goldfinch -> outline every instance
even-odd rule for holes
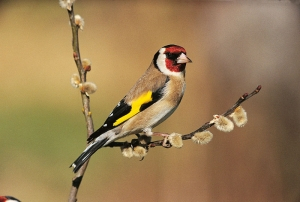
[[[177,45],[170,44],[163,47],[156,53],[149,67],[127,94],[117,105],[110,114],[103,125],[88,138],[87,140],[90,144],[83,152],[73,163],[70,167],[72,166],[74,172],[77,172],[80,168],[97,150],[122,137],[133,134],[144,133],[149,136],[153,135],[152,128],[158,125],[168,118],[176,109],[181,101],[182,98],[185,91],[185,71],[186,63],[193,62],[186,56],[186,52],[184,48]]]

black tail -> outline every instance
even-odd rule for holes
[[[106,138],[105,139],[98,141],[96,141],[90,144],[83,152],[72,164],[70,167],[74,167],[73,172],[76,173],[87,160],[99,149],[104,146],[104,144],[110,139]]]

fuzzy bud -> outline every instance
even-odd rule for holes
[[[209,131],[205,131],[201,132],[195,133],[193,137],[192,136],[192,141],[195,143],[203,145],[208,143],[212,140],[213,136],[213,134]]]
[[[75,15],[75,23],[82,31],[83,29],[84,23],[84,19],[79,15]]]
[[[247,118],[247,114],[246,111],[241,107],[243,106],[239,106],[239,108],[238,106],[230,116],[231,117],[232,117],[235,124],[239,127],[244,127],[248,120]]]
[[[124,157],[131,158],[133,155],[133,149],[130,147],[126,147],[128,148],[122,148],[121,152],[122,150],[122,154]]]
[[[74,88],[78,88],[80,83],[80,78],[77,74],[73,74],[71,78],[71,84]]]
[[[70,12],[72,8],[71,8],[73,4],[75,1],[76,0],[59,0],[59,3],[62,8],[67,9],[68,9]]]
[[[145,147],[139,146],[137,146],[133,148],[133,156],[138,157],[145,157],[147,153],[147,149],[143,148]]]
[[[97,88],[96,84],[95,84],[91,82],[86,82],[84,83],[80,83],[79,86],[80,90],[84,93],[87,93],[87,95],[92,94],[96,92]]]
[[[213,125],[219,130],[225,132],[229,132],[233,130],[234,129],[234,125],[232,121],[229,119],[223,116],[219,115],[213,115],[214,119],[211,121],[216,124]]]
[[[168,141],[169,139],[170,144],[176,148],[181,148],[183,145],[182,137],[181,137],[182,135],[177,133],[173,133],[168,136]]]
[[[88,59],[83,59],[82,62],[83,69],[86,71],[90,71],[91,69],[91,61]]]

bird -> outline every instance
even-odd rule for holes
[[[15,198],[16,197],[8,196],[0,196],[0,202],[21,202],[21,201]]]
[[[117,104],[101,127],[89,136],[87,140],[89,144],[79,157],[69,166],[72,167],[75,174],[85,162],[99,149],[123,137],[133,134],[145,133],[145,135],[149,136],[153,135],[152,129],[167,119],[177,108],[181,101],[185,91],[185,73],[186,63],[191,63],[192,61],[187,56],[186,50],[180,46],[172,44],[161,47],[157,52],[156,52],[150,65],[143,75],[138,80],[123,99]]]

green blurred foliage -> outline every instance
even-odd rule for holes
[[[263,86],[261,93],[243,104],[249,116],[249,123],[243,128],[237,128],[228,135],[211,128],[214,138],[208,145],[200,146],[186,140],[182,149],[152,148],[144,160],[123,158],[119,149],[107,148],[97,152],[92,158],[78,194],[79,201],[267,201],[300,201],[300,163],[299,118],[300,106],[298,89],[300,72],[299,7],[286,1],[252,2],[145,1],[84,1],[76,0],[74,11],[85,19],[86,25],[80,35],[81,56],[92,60],[92,70],[88,75],[88,80],[97,83],[98,91],[90,97],[95,127],[99,127],[111,110],[126,93],[148,66],[154,54],[161,46],[172,43],[184,46],[193,62],[187,66],[187,90],[181,105],[172,117],[154,131],[188,133],[211,119],[213,114],[224,113],[243,93],[252,91],[259,83]],[[0,1],[0,67],[1,71],[0,104],[0,195],[12,195],[24,201],[63,201],[67,199],[73,175],[68,166],[84,150],[86,133],[79,91],[70,86],[70,76],[77,71],[72,57],[71,32],[66,11],[60,8],[57,1]]]

